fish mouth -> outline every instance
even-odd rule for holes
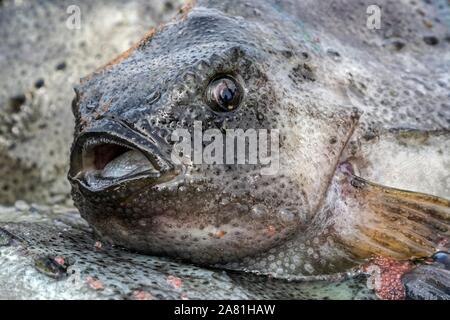
[[[126,182],[145,179],[150,181],[155,184],[165,182],[175,175],[174,168],[171,162],[164,157],[155,143],[151,143],[144,145],[129,141],[138,140],[128,136],[124,137],[119,135],[97,132],[84,134],[77,139],[72,150],[70,168],[68,176],[71,182],[76,182],[85,188],[91,191],[101,191]]]

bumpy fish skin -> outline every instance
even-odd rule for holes
[[[436,268],[432,266],[423,266],[405,275],[402,279],[405,285],[407,295],[410,299],[423,300],[450,300],[450,289],[449,285],[450,281],[450,270],[442,268]]]
[[[361,171],[359,175],[383,184],[448,197],[449,181],[442,178],[440,166],[444,163],[447,140],[437,142],[443,135],[424,140],[423,130],[448,130],[448,92],[449,88],[448,63],[448,41],[444,18],[432,4],[419,3],[415,4],[380,2],[387,11],[383,13],[383,30],[369,32],[365,27],[365,4],[357,5],[353,1],[327,2],[308,1],[297,4],[282,1],[273,6],[284,17],[297,12],[291,8],[302,4],[306,8],[298,12],[302,19],[295,22],[304,30],[293,36],[292,28],[283,37],[299,37],[306,49],[305,61],[321,71],[316,79],[319,85],[330,82],[346,106],[355,106],[367,112],[360,119],[363,129],[357,129],[347,151],[349,156],[359,156],[363,161],[355,161]],[[129,293],[140,286],[129,279],[117,278],[116,273],[92,273],[92,270],[103,269],[97,262],[105,256],[89,255],[97,238],[82,230],[86,224],[77,218],[76,230],[68,229],[69,221],[61,225],[58,212],[50,217],[40,215],[39,225],[16,225],[11,222],[7,223],[11,234],[0,233],[0,262],[2,271],[0,297],[11,298],[129,298]],[[15,149],[2,148],[2,168],[7,175],[1,181],[1,186],[15,187],[1,194],[2,201],[13,202],[18,189],[28,199],[38,201],[47,200],[48,189],[31,190],[31,186],[41,181],[56,178],[55,190],[58,194],[67,189],[59,187],[65,178],[59,176],[61,169],[65,167],[69,128],[64,127],[66,137],[59,131],[55,135],[54,130],[61,127],[55,117],[68,124],[72,118],[65,110],[71,99],[69,92],[60,86],[65,73],[49,81],[45,74],[51,74],[59,61],[58,57],[42,57],[51,61],[41,66],[50,66],[49,70],[35,69],[26,63],[15,71],[10,56],[1,68],[18,79],[21,74],[44,74],[47,89],[32,89],[32,108],[39,107],[43,90],[61,93],[55,101],[56,111],[43,120],[49,125],[47,129],[39,129],[36,137]],[[228,288],[238,282],[244,287],[252,288],[252,294],[236,294],[232,289],[220,291],[216,298],[242,297],[259,298],[352,298],[366,286],[360,283],[355,291],[338,290],[349,286],[345,283],[334,292],[334,284],[319,284],[318,293],[304,291],[307,284],[290,284],[287,290],[283,282],[268,280],[262,277],[240,275],[234,281],[232,273],[217,284],[217,288]],[[449,298],[444,289],[450,287],[447,274],[439,268],[430,267],[421,272],[421,267],[410,277],[404,277],[408,295],[412,298]],[[80,288],[63,278],[58,281],[36,271],[36,260],[44,266],[49,262],[43,258],[62,257],[77,266],[86,277],[98,276],[106,290],[94,290],[101,286],[92,279],[82,279]],[[298,100],[309,106],[316,96],[326,95],[321,100],[326,102],[337,97],[307,86],[313,76],[308,69],[292,67],[292,76],[298,84],[292,86],[300,95],[292,102],[293,110]],[[28,215],[13,208],[1,209],[2,217],[7,216],[6,221],[36,221],[35,213]],[[45,167],[30,171],[29,155],[33,153],[29,146],[37,145],[45,146],[41,163]],[[406,139],[383,135],[386,129],[397,126],[420,128]],[[84,55],[77,56],[75,66],[69,63],[67,70],[76,69],[86,73],[94,63]],[[28,7],[45,5],[52,13],[50,17],[59,16],[53,12],[64,12],[66,2],[58,1],[58,8],[54,9],[55,4],[48,1],[29,4],[23,1]],[[33,87],[33,79],[23,76],[18,89],[12,81],[7,81],[5,102],[14,84],[14,91]],[[180,294],[165,286],[163,291],[153,286],[155,298],[179,298]],[[225,11],[243,13],[252,11],[251,3],[245,8],[217,1],[216,7],[230,6]],[[2,22],[14,28],[14,12],[2,9]],[[119,251],[116,255],[136,256],[137,261],[165,261],[165,259],[135,255]],[[58,169],[56,173],[52,171],[53,162],[47,161],[44,154],[54,150]],[[206,288],[191,292],[188,296],[203,298],[202,293],[208,292],[208,299],[215,293]],[[48,20],[45,12],[20,8],[32,16]],[[58,236],[59,232],[69,237],[63,243],[57,241],[52,247],[47,240]],[[438,45],[428,45],[422,37],[436,35]],[[166,279],[171,273],[152,272],[149,278]],[[137,291],[131,298],[149,298],[145,290]],[[257,21],[265,11],[257,8],[252,14]],[[34,236],[27,241],[35,248],[21,244],[20,240],[27,240],[27,233]],[[28,39],[35,34],[27,29],[20,38]],[[120,290],[112,295],[112,284],[120,283]],[[202,288],[202,276],[191,282]],[[147,284],[147,274],[139,272],[143,284]],[[410,159],[404,171],[399,161]],[[305,247],[306,253],[310,247],[318,252],[313,242]],[[78,246],[76,242],[86,240],[88,246]],[[425,162],[430,174],[422,175]],[[58,38],[54,45],[64,47],[63,42]],[[116,48],[106,53],[103,46],[102,53],[109,57]],[[41,222],[54,223],[58,227],[49,227]],[[11,233],[21,239],[12,242]],[[2,135],[8,144],[15,141]],[[442,24],[434,21],[436,16],[441,18]],[[296,51],[299,66],[303,63]],[[87,64],[79,67],[81,58]],[[134,38],[139,28],[133,27]],[[123,47],[123,41],[117,41],[119,47]],[[28,58],[27,51],[23,49],[22,54]],[[118,279],[110,282],[106,276]],[[283,257],[273,256],[278,262]],[[28,136],[30,131],[19,132]],[[13,2],[3,0],[2,5]],[[56,136],[63,141],[52,140]],[[169,282],[177,284],[176,278]],[[448,178],[448,169],[443,176]],[[306,159],[313,161],[314,155]],[[371,294],[361,296],[373,298]],[[118,271],[125,274],[125,268]],[[286,51],[287,58],[292,54]],[[270,30],[270,26],[262,30]],[[10,174],[16,172],[17,177]]]
[[[233,264],[236,268],[273,274],[281,277],[342,271],[354,263],[355,256],[338,244],[337,226],[345,222],[335,209],[324,215],[325,220],[315,217],[327,203],[326,194],[338,163],[359,156],[359,147],[369,135],[377,134],[383,141],[384,130],[411,126],[416,130],[448,130],[449,111],[444,101],[448,100],[448,73],[441,68],[437,56],[448,56],[445,27],[438,24],[432,33],[443,42],[430,49],[422,29],[413,29],[412,4],[385,4],[391,9],[384,11],[384,21],[393,23],[395,17],[404,16],[405,24],[395,25],[395,32],[422,53],[419,57],[409,51],[393,53],[386,44],[386,34],[369,31],[366,25],[355,22],[354,36],[350,40],[343,35],[342,19],[354,20],[356,14],[367,7],[361,3],[356,6],[344,2],[338,6],[284,1],[226,2],[201,1],[188,5],[176,21],[161,28],[117,60],[85,79],[78,88],[74,109],[77,122],[72,158],[71,178],[75,203],[89,223],[107,240],[141,252],[179,257],[201,264],[226,263],[248,258],[248,262]],[[276,176],[270,177],[259,175],[260,166],[203,166],[191,165],[176,167],[168,160],[172,144],[170,133],[177,128],[192,129],[194,120],[201,120],[205,128],[281,129],[280,170]],[[134,147],[153,155],[161,168],[162,180],[142,179],[120,181],[101,191],[93,190],[78,179],[81,151],[85,143],[103,136],[121,141],[132,141]],[[230,114],[216,114],[206,105],[204,92],[212,79],[221,74],[232,75],[245,89],[245,97],[237,112]],[[409,90],[408,84],[411,79],[426,81],[435,93],[431,98]],[[341,62],[328,57],[324,45],[343,53]],[[437,65],[437,72],[432,76],[423,73],[425,64]],[[318,29],[307,28],[326,14],[329,19]],[[448,209],[444,208],[443,219],[445,226],[442,235],[448,234]],[[443,154],[441,162],[449,161],[449,151],[439,146]],[[318,223],[331,227],[318,234]],[[346,59],[348,46],[358,48]],[[292,255],[285,247],[290,245],[297,249]],[[381,59],[382,70],[371,59]],[[389,98],[381,93],[389,89]],[[434,233],[426,230],[425,236]]]
[[[121,250],[98,242],[82,219],[73,209],[57,210],[59,214],[52,214],[50,210],[37,209],[25,222],[0,222],[0,265],[2,272],[0,276],[0,299],[192,299],[360,299],[375,299],[376,297],[366,285],[366,277],[348,280],[307,282],[303,283],[289,282],[246,274],[230,273],[221,270],[207,269],[166,259],[147,256]],[[28,213],[15,209],[15,219],[11,212],[9,220],[17,220]],[[55,268],[50,267],[52,263],[65,266],[57,273]]]
[[[298,47],[292,47],[296,42],[279,36],[297,28],[292,21],[275,25],[274,21],[284,21],[284,13],[277,11],[270,2],[255,2],[248,7],[238,1],[224,8],[214,3],[199,3],[193,8],[187,8],[178,21],[162,28],[119,61],[86,78],[77,89],[77,102],[74,112],[77,118],[76,139],[72,153],[72,178],[74,200],[83,215],[97,231],[113,242],[147,253],[177,256],[199,263],[216,263],[239,259],[259,251],[265,251],[293,236],[301,226],[306,226],[326,189],[338,159],[324,154],[324,149],[337,156],[345,145],[357,121],[357,116],[352,109],[340,108],[337,103],[326,101],[318,94],[314,97],[315,103],[304,104],[300,102],[311,99],[301,94],[318,90],[312,65],[308,62],[311,58],[299,53],[309,48],[298,39]],[[152,152],[157,148],[160,156],[167,159],[171,148],[170,133],[175,129],[192,129],[194,121],[203,121],[204,129],[229,129],[236,128],[271,129],[296,128],[282,133],[283,149],[281,169],[276,177],[260,176],[260,166],[191,166],[173,169],[184,173],[163,189],[148,180],[118,183],[119,188],[107,189],[101,193],[84,188],[75,177],[82,146],[85,141],[107,133],[109,137],[135,142],[138,148]],[[225,73],[230,74],[240,81],[245,88],[245,98],[239,109],[233,115],[218,115],[205,105],[203,91],[214,76]],[[295,92],[280,91],[278,87],[287,82],[297,87]],[[264,11],[253,19],[244,19],[254,15],[254,7]],[[227,13],[227,8],[241,14]],[[301,138],[311,134],[307,141]],[[168,164],[168,174],[173,171]]]
[[[73,208],[37,206],[33,205],[26,208],[1,208],[5,214],[0,223],[0,267],[2,271],[0,275],[0,299],[177,299],[378,299],[368,285],[369,279],[363,275],[346,279],[329,279],[321,281],[291,282],[249,274],[228,272],[215,269],[207,269],[162,258],[140,255],[99,243],[86,223]],[[406,290],[406,297],[410,299],[450,299],[448,289],[449,285],[448,270],[439,265],[427,265],[418,267],[402,277]],[[65,267],[56,275],[48,265],[61,264]]]
[[[202,264],[225,264],[228,268],[266,273],[283,278],[343,271],[374,253],[386,238],[382,252],[396,258],[412,258],[415,253],[431,254],[440,239],[449,235],[449,209],[447,200],[436,200],[439,234],[430,224],[420,230],[419,237],[411,242],[414,227],[406,228],[403,247],[394,243],[395,224],[376,215],[397,212],[387,205],[369,207],[357,199],[393,200],[382,196],[384,191],[369,184],[360,192],[353,184],[359,175],[383,184],[390,178],[389,171],[399,165],[399,159],[389,156],[406,143],[408,151],[400,161],[410,160],[418,170],[404,173],[406,183],[416,191],[449,197],[448,164],[450,160],[448,133],[450,122],[448,65],[444,62],[450,57],[447,25],[438,22],[431,28],[417,22],[420,11],[435,19],[442,13],[430,4],[381,1],[384,30],[370,30],[363,18],[371,2],[255,1],[199,1],[188,4],[177,19],[155,31],[122,56],[82,81],[73,109],[77,121],[70,176],[72,183],[74,200],[82,215],[105,240],[145,253],[174,256]],[[232,128],[279,129],[281,133],[280,168],[276,176],[260,175],[261,166],[175,165],[170,162],[171,132],[176,129],[192,129],[195,120],[203,122],[203,130],[214,128],[222,130]],[[104,141],[118,141],[146,153],[161,168],[162,180],[140,179],[119,181],[99,191],[83,182],[82,150],[87,142]],[[205,100],[205,89],[219,75],[231,75],[244,89],[242,102],[235,112],[227,114],[214,113]],[[349,162],[351,177],[335,183],[338,163]],[[435,153],[427,168],[432,174],[419,174],[422,154]],[[407,202],[408,210],[430,210],[434,200],[423,206]],[[346,196],[355,203],[353,208],[343,210],[329,201],[348,207]],[[429,198],[399,193],[413,202]],[[398,176],[391,187],[404,188],[402,176]],[[365,237],[359,220],[369,222]],[[350,250],[348,238],[360,243]],[[415,251],[410,248],[417,239],[420,247]],[[376,170],[377,164],[386,169],[382,174]],[[396,199],[397,205],[403,205],[404,199]],[[409,219],[401,212],[397,219]],[[433,136],[430,140],[420,138],[428,135]],[[357,217],[360,208],[364,217]]]

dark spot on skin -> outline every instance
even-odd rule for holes
[[[351,180],[351,185],[356,188],[360,189],[364,187],[365,183],[364,182],[356,178]]]
[[[391,43],[392,48],[396,51],[400,51],[401,50],[405,47],[405,43],[401,40],[396,39],[398,40],[393,40]]]
[[[13,112],[19,112],[22,106],[26,101],[26,96],[23,94],[19,94],[19,95],[11,97],[9,103],[10,107]]]
[[[434,46],[438,44],[439,42],[438,38],[434,36],[424,36],[423,39],[424,42],[428,45]]]
[[[292,57],[293,55],[292,51],[287,50],[283,50],[285,51],[282,51],[282,55],[286,58],[288,59]]]
[[[67,65],[66,62],[62,62],[60,63],[56,66],[56,70],[57,70],[61,71],[66,69]]]
[[[169,1],[165,2],[164,6],[166,11],[172,11],[174,8],[173,3]]]
[[[426,15],[424,11],[419,8],[415,10],[417,11],[416,12],[421,16],[425,16]]]
[[[367,141],[374,140],[372,139],[376,138],[376,134],[374,132],[370,131],[368,132],[366,132],[363,136],[363,138]]]
[[[332,137],[330,140],[330,144],[335,144],[337,141],[336,137]]]
[[[341,56],[338,52],[333,49],[328,49],[327,51],[327,55],[333,59],[335,61],[339,61],[341,60]]]
[[[34,85],[36,89],[42,88],[45,84],[45,83],[44,79],[41,78],[37,80]]]

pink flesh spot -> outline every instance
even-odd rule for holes
[[[401,278],[404,274],[410,271],[413,267],[412,263],[408,261],[399,261],[391,258],[376,256],[370,262],[362,267],[362,271],[367,272],[371,274],[369,281],[372,281],[373,287],[377,296],[381,299],[386,300],[402,300],[406,298],[406,292],[403,284]]]
[[[146,291],[139,290],[135,290],[134,292],[133,290],[133,295],[134,299],[139,300],[152,300],[154,299],[151,293],[150,293]]]
[[[66,265],[65,264],[65,259],[63,258],[64,257],[58,256],[54,258],[54,261],[58,264],[62,266]]]
[[[183,283],[181,279],[181,278],[173,276],[172,277],[171,275],[167,277],[167,283],[171,285],[172,286],[177,289],[181,288]]]
[[[101,281],[90,276],[86,278],[87,285],[88,284],[92,289],[96,290],[100,290],[104,288],[104,287]]]

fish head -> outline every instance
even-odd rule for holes
[[[346,108],[334,109],[332,101],[323,97],[317,87],[314,71],[299,48],[292,47],[275,27],[268,31],[258,22],[224,14],[214,9],[195,8],[175,22],[165,26],[114,62],[83,80],[77,88],[73,108],[76,124],[69,176],[74,201],[82,215],[102,238],[118,245],[144,253],[176,257],[202,264],[224,263],[265,251],[287,241],[307,227],[334,171],[340,153],[355,122],[355,117]],[[235,147],[227,147],[227,134],[235,133]],[[239,150],[238,141],[244,134],[244,148]],[[191,146],[190,152],[180,146]]]

